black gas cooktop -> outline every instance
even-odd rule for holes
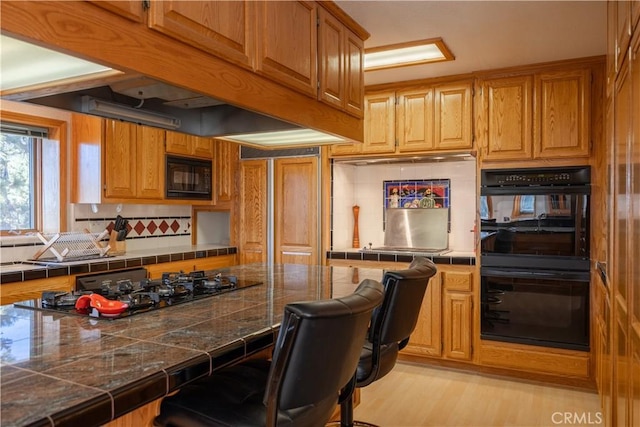
[[[263,282],[239,279],[235,276],[220,274],[208,274],[203,271],[163,273],[161,279],[152,280],[144,278],[147,270],[137,269],[130,272],[116,273],[88,276],[77,280],[75,292],[53,291],[43,291],[40,299],[20,302],[13,304],[17,307],[98,318],[111,319],[121,318],[193,301],[261,284]]]

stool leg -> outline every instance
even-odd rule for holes
[[[345,387],[341,393],[340,400],[340,427],[353,427],[353,394],[355,390],[356,379],[355,374],[349,383]]]

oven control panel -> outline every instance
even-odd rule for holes
[[[483,170],[481,177],[481,186],[534,186],[557,185],[582,185],[589,184],[590,180],[590,168],[586,166],[584,167],[550,168],[511,169]]]

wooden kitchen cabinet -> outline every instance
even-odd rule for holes
[[[313,97],[317,97],[317,55],[318,51],[317,40],[317,3],[309,1],[265,1],[256,3],[256,24],[255,33],[256,47],[255,68],[257,72],[283,84]]]
[[[245,160],[240,162],[240,180],[239,203],[240,207],[239,234],[239,256],[241,264],[258,263],[267,262],[267,237],[268,207],[267,192],[268,188],[267,179],[267,160]]]
[[[61,276],[58,277],[15,282],[2,284],[2,291],[0,295],[0,305],[12,304],[16,302],[38,298],[42,297],[42,291],[50,290],[70,292],[75,284],[75,276]]]
[[[358,117],[363,117],[364,83],[363,75],[364,41],[326,9],[318,7],[318,37],[319,99]]]
[[[194,157],[198,157],[212,159],[214,155],[214,144],[213,139],[207,138],[171,131],[166,131],[166,153]]]
[[[144,22],[146,14],[143,1],[137,0],[90,0],[91,3],[102,8],[136,22]]]
[[[591,74],[589,69],[584,68],[574,70],[540,73],[535,75],[534,116],[534,135],[533,154],[534,158],[541,159],[588,157],[590,146],[590,96]]]
[[[366,154],[377,153],[393,153],[395,150],[396,114],[395,102],[396,96],[394,91],[389,91],[365,95],[364,128],[364,142],[361,148],[361,152]]]
[[[473,302],[476,291],[474,267],[445,265],[437,264],[438,272],[431,280],[423,302],[418,324],[403,352],[408,355],[436,357],[444,359],[468,362],[472,360],[472,346],[475,323]]]
[[[186,273],[199,270],[212,270],[237,265],[237,255],[233,254],[234,255],[222,255],[218,256],[185,260],[175,261],[144,266],[147,270],[149,278],[154,279],[158,279],[162,277],[162,273],[167,272],[177,272],[182,271]]]
[[[480,90],[477,129],[478,144],[482,161],[490,161],[587,158],[590,154],[591,86],[591,67],[582,67],[554,70],[511,76],[481,79],[478,84]]]
[[[71,202],[76,203],[99,203],[141,200],[148,202],[154,201],[161,202],[164,198],[164,153],[162,148],[164,141],[164,130],[80,114],[72,114],[71,133],[72,148],[71,152],[72,186]]]
[[[533,76],[527,75],[523,76],[489,79],[479,82],[481,110],[483,130],[478,132],[478,145],[482,149],[483,160],[515,160],[523,158],[532,158],[532,140]]]
[[[162,200],[164,196],[164,156],[161,149],[165,134],[164,130],[113,120],[104,120],[104,198],[109,199],[141,199]]]
[[[149,27],[219,57],[249,69],[253,68],[254,47],[253,28],[253,10],[255,3],[250,1],[166,1],[151,1],[149,13]]]
[[[427,84],[411,87],[367,93],[365,98],[364,127],[364,144],[340,144],[331,146],[331,156],[381,154],[430,153],[444,151],[471,151],[473,147],[472,123],[472,80],[462,80],[452,82]]]
[[[214,160],[214,205],[218,206],[231,204],[236,193],[235,189],[236,183],[236,174],[238,169],[239,157],[239,145],[232,142],[223,140],[214,140],[214,147],[215,151]]]

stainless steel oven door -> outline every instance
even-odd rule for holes
[[[481,339],[586,351],[589,351],[589,272],[573,272],[550,270],[539,270],[492,268],[481,267]]]

